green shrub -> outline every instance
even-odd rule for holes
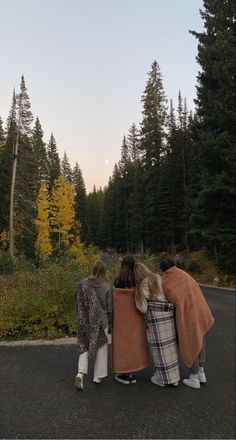
[[[18,267],[11,273],[0,274],[0,339],[19,338],[19,337],[36,338],[42,337],[53,338],[68,335],[75,335],[75,322],[74,303],[75,289],[78,282],[89,274],[93,263],[98,256],[93,247],[89,247],[83,259],[75,257],[71,258],[66,257],[53,261],[49,260],[39,267],[29,264],[25,260],[19,261]],[[184,253],[179,256],[180,267],[192,274],[201,283],[211,283],[217,274],[221,285],[231,286],[232,278],[216,269],[215,264],[209,260],[205,250],[192,253]],[[120,270],[120,256],[114,253],[106,252],[101,257],[107,266],[111,284]],[[168,255],[162,254],[158,256],[149,254],[135,255],[136,261],[141,261],[154,271],[159,272],[159,262]]]
[[[77,265],[71,262],[61,264],[49,262],[45,267],[29,271],[25,270],[18,271],[11,275],[0,278],[1,289],[0,304],[0,338],[13,337],[20,335],[26,336],[30,335],[34,335],[38,337],[47,336],[73,335],[75,331],[74,300],[75,288],[80,279],[84,277],[88,274]]]
[[[16,268],[16,265],[12,259],[7,251],[0,251],[0,274],[6,274],[13,273]]]

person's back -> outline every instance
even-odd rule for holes
[[[112,288],[109,284],[106,272],[106,268],[103,262],[99,260],[94,265],[92,269],[92,274],[86,279],[81,281],[79,285],[79,291],[77,295],[76,306],[78,329],[78,337],[80,334],[80,340],[85,341],[83,344],[80,344],[80,354],[78,364],[78,372],[75,380],[75,384],[78,389],[82,390],[84,377],[88,372],[88,354],[95,353],[94,376],[93,380],[96,384],[101,383],[102,379],[107,376],[108,346],[108,331],[109,321],[112,315]],[[92,346],[96,348],[91,350]]]
[[[147,319],[149,342],[154,364],[154,373],[151,379],[152,383],[160,386],[164,386],[169,384],[177,386],[180,378],[179,373],[178,358],[174,320],[174,306],[167,301],[162,288],[161,279],[160,275],[152,272],[148,267],[141,263],[136,263],[134,271],[135,277],[136,290],[135,294],[136,298],[136,307],[143,313],[147,313]]]
[[[176,323],[178,335],[179,347],[181,357],[186,366],[190,368],[191,374],[189,379],[184,379],[184,384],[193,388],[200,388],[200,382],[205,384],[206,380],[203,368],[205,360],[205,337],[209,330],[214,325],[214,318],[197,282],[186,272],[176,267],[174,263],[171,259],[167,259],[160,262],[160,267],[163,271],[162,283],[165,294],[168,299],[176,307]]]
[[[105,281],[101,286],[96,286],[95,284],[95,290],[98,302],[99,307],[99,311],[104,330],[108,327],[111,322],[112,316],[112,308],[113,310],[112,302],[113,304],[112,297],[112,285]]]
[[[135,304],[134,275],[133,271],[135,263],[133,257],[129,256],[123,259],[119,273],[114,282],[113,297],[114,314],[113,321],[112,342],[113,366],[115,373],[115,379],[119,382],[124,384],[135,383],[136,381],[132,372],[138,371],[148,366],[150,362],[145,324],[143,317],[136,308]]]

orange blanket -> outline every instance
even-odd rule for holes
[[[134,294],[134,289],[125,289],[113,288],[113,309],[114,311],[112,337],[112,348],[113,368],[116,373],[126,373],[138,371],[147,367],[150,365],[150,358],[147,337],[146,327],[143,315],[136,309]]]
[[[176,267],[172,267],[163,274],[162,283],[165,294],[167,298],[176,308],[176,322],[180,355],[184,363],[189,367],[191,366],[198,355],[202,347],[204,337],[214,323],[214,319],[207,303],[197,283],[190,275]]]

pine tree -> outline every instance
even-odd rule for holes
[[[49,196],[46,184],[45,182],[42,182],[39,191],[37,199],[37,217],[35,221],[37,231],[36,250],[39,256],[43,259],[51,255],[52,251],[52,246],[50,238],[50,221],[49,223],[50,209]]]
[[[156,61],[153,62],[150,73],[149,71],[147,84],[142,98],[143,106],[143,118],[141,126],[141,149],[143,153],[143,162],[145,169],[145,180],[144,182],[147,196],[145,202],[145,214],[144,225],[146,241],[144,247],[154,251],[160,250],[161,240],[161,226],[159,220],[159,210],[160,194],[159,190],[160,176],[160,164],[161,156],[164,150],[165,125],[166,115],[166,101],[165,94],[163,89],[162,80],[160,69]]]
[[[31,135],[31,125],[33,121],[33,116],[31,110],[31,106],[26,86],[24,76],[22,75],[21,79],[20,88],[20,92],[17,96],[17,100],[18,114],[19,112],[19,106],[21,106],[20,115],[20,131],[22,136],[26,135],[29,136]]]
[[[81,234],[82,241],[86,239],[87,229],[87,200],[86,189],[83,177],[82,172],[77,162],[73,170],[73,182],[75,190],[75,217],[77,221],[78,219],[82,227]]]
[[[6,138],[5,143],[1,152],[1,161],[0,184],[0,231],[9,230],[9,224],[10,202],[11,181],[12,177],[12,169],[13,151],[16,141],[17,126],[16,117],[16,99],[15,90],[13,90],[13,94],[11,107],[7,121],[6,134]]]
[[[140,157],[140,135],[138,130],[135,124],[131,124],[133,125],[131,126],[127,137],[127,141],[129,153],[130,158],[133,163],[137,163]]]
[[[236,36],[235,31],[236,11],[235,0],[204,0],[204,9],[201,13],[205,29],[202,33],[192,32],[199,42],[197,59],[201,67],[201,71],[198,75],[197,98],[197,117],[195,121],[194,136],[194,143],[199,147],[200,165],[200,189],[195,211],[193,217],[196,232],[200,238],[199,245],[206,245],[210,252],[215,255],[216,260],[223,268],[232,271],[236,257],[235,251],[236,247],[234,226],[236,218],[235,175],[235,167],[234,162],[236,147],[236,117],[235,104],[236,82],[235,78],[236,64]]]
[[[117,212],[116,221],[117,236],[116,245],[118,251],[126,252],[130,252],[130,222],[129,201],[130,195],[133,189],[134,171],[135,171],[134,164],[132,161],[131,151],[128,143],[124,135],[123,141],[121,147],[121,158],[118,164],[118,171],[115,177],[117,194],[116,195],[116,206],[115,208]]]
[[[56,143],[53,133],[51,133],[50,139],[47,148],[48,171],[48,176],[47,180],[49,191],[51,192],[54,185],[54,181],[58,179],[60,175],[60,161]]]
[[[66,181],[72,182],[73,178],[71,166],[67,155],[65,151],[64,154],[60,164],[61,166],[61,173],[64,177]]]
[[[104,199],[104,194],[102,189],[99,187],[98,191],[94,185],[93,192],[89,193],[87,199],[87,214],[88,218],[87,225],[87,239],[88,243],[92,243],[96,245],[100,245],[101,237],[101,225],[103,209]]]
[[[3,127],[3,123],[1,117],[0,118],[0,155],[1,153],[1,152],[3,149],[5,141],[5,137]]]
[[[129,216],[129,242],[131,252],[144,252],[144,243],[146,242],[145,231],[145,202],[148,196],[146,192],[145,183],[145,171],[142,163],[143,162],[139,161],[135,163],[133,178],[132,190],[130,193],[128,202]]]
[[[38,117],[37,116],[35,123],[35,125],[32,132],[32,146],[35,158],[36,164],[36,189],[38,193],[38,191],[42,182],[46,182],[48,173],[48,165],[47,158],[46,145],[43,139],[44,134]]]
[[[15,174],[15,188],[11,196],[14,209],[13,218],[14,216],[14,228],[16,239],[16,245],[18,249],[28,257],[32,257],[34,254],[35,228],[36,204],[36,163],[31,140],[32,133],[31,126],[33,119],[30,102],[23,75],[21,78],[20,91],[16,98],[18,121],[17,127],[18,131],[16,142],[14,148],[12,183],[14,180],[14,172]]]
[[[116,195],[115,186],[113,182],[111,177],[110,177],[107,185],[104,190],[104,201],[101,221],[100,236],[101,247],[104,249],[109,248],[115,248],[115,234],[114,236],[115,228],[115,223],[116,215],[114,210],[116,202]]]
[[[161,162],[160,189],[160,193],[161,195],[159,203],[159,220],[162,225],[161,250],[167,250],[174,255],[176,251],[177,238],[175,229],[177,218],[176,195],[178,188],[176,180],[177,175],[176,162],[178,159],[178,155],[176,155],[176,144],[178,144],[176,137],[177,129],[177,124],[172,100],[171,99],[168,118],[167,131],[167,141],[165,147],[165,152],[162,158]]]

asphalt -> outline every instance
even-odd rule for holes
[[[77,348],[74,343],[65,345],[45,345],[17,347],[16,346],[0,347],[0,439],[86,439],[90,438],[105,439],[219,439],[235,439],[235,294],[204,287],[205,295],[214,315],[216,323],[207,338],[207,364],[206,368],[208,383],[199,390],[190,389],[181,384],[175,388],[169,387],[161,388],[150,383],[151,369],[139,373],[137,384],[123,385],[114,381],[113,371],[110,369],[108,377],[99,385],[92,384],[92,372],[91,369],[85,383],[85,390],[81,392],[74,388],[74,377],[77,371]],[[185,367],[181,366],[182,378],[186,377],[188,373]]]

